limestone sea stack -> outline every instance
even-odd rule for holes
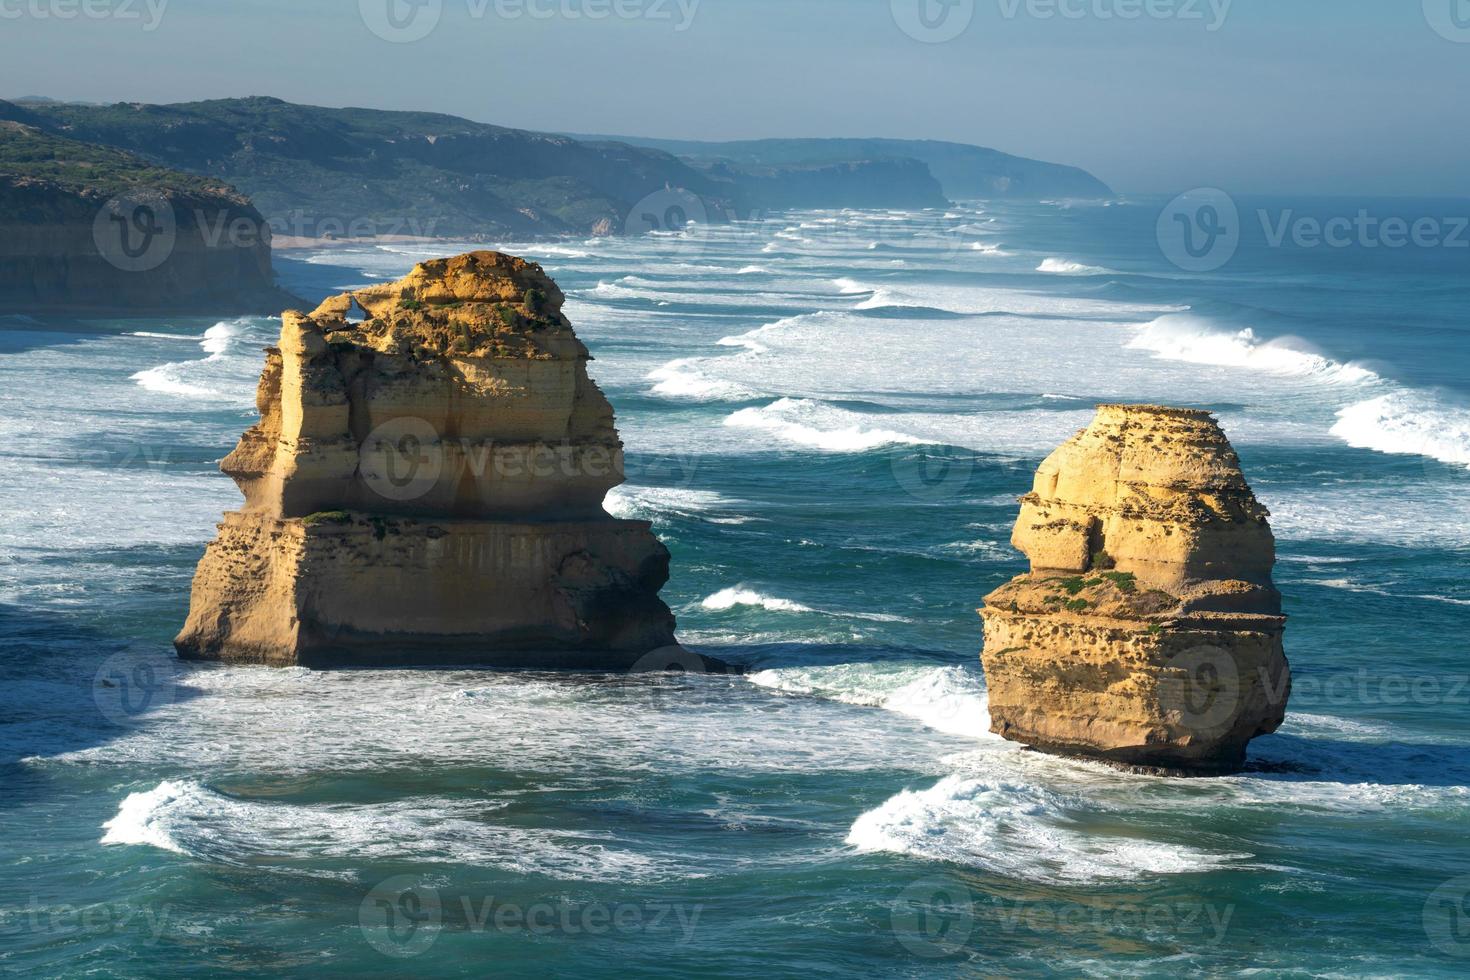
[[[183,658],[300,666],[480,664],[525,667],[627,668],[650,652],[673,645],[674,618],[657,593],[668,577],[669,554],[644,521],[612,519],[602,507],[606,492],[623,481],[623,455],[610,404],[586,372],[589,354],[562,313],[563,294],[539,266],[508,255],[485,251],[421,263],[401,281],[331,297],[311,314],[284,313],[279,347],[269,349],[257,396],[260,417],[221,464],[246,495],[243,509],[228,513],[195,572],[189,617],[175,645]]]
[[[1274,543],[1266,509],[1250,491],[1236,455],[1216,420],[1205,410],[1105,404],[1092,422],[1040,464],[1032,492],[1024,496],[1011,543],[1029,557],[1032,569],[986,596],[984,660],[993,732],[1040,749],[1166,772],[1217,773],[1240,768],[1249,739],[1275,731],[1283,720],[1291,679],[1282,644],[1284,621],[1279,594],[1273,585]]]

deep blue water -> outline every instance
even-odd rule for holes
[[[0,319],[0,969],[25,975],[162,977],[263,970],[291,975],[877,975],[1212,974],[1257,968],[1263,976],[1459,975],[1470,960],[1470,733],[1466,628],[1470,623],[1470,248],[1355,239],[1345,248],[1269,241],[1282,218],[1429,218],[1449,238],[1465,201],[1237,201],[1240,247],[1219,269],[1188,272],[1157,234],[1163,199],[1101,205],[978,204],[931,212],[810,212],[670,237],[501,246],[543,261],[561,285],[629,450],[629,483],[609,496],[610,512],[650,519],[675,559],[666,597],[686,643],[751,668],[742,678],[182,668],[166,660],[196,560],[237,490],[215,467],[253,417],[254,381],[278,321]],[[1250,772],[1212,781],[1148,777],[1032,754],[988,735],[976,605],[1025,563],[1008,545],[1015,504],[1040,459],[1089,419],[1094,403],[1125,400],[1203,406],[1218,412],[1276,529],[1296,690],[1283,731],[1253,743]],[[404,274],[415,260],[471,247],[448,244],[284,253],[277,261],[288,286],[307,298]]]

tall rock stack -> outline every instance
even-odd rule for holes
[[[221,465],[246,495],[243,510],[227,513],[196,572],[189,617],[175,645],[184,658],[306,666],[473,663],[507,666],[621,668],[673,643],[674,617],[656,594],[668,577],[669,554],[644,521],[613,520],[601,507],[606,492],[623,481],[622,451],[610,404],[585,371],[589,355],[562,314],[563,294],[536,264],[487,250],[421,264],[399,282],[336,296],[310,314],[284,313],[279,347],[269,349],[257,396],[260,418]]]
[[[1105,405],[1090,424],[1041,463],[1031,492],[1025,496],[1011,542],[1029,557],[1032,568],[985,598],[985,667],[993,732],[1043,750],[1101,759],[1129,766],[1184,773],[1229,772],[1242,766],[1249,739],[1275,731],[1283,720],[1291,678],[1281,643],[1285,621],[1272,577],[1274,542],[1265,511],[1246,483],[1238,459],[1215,419],[1205,411],[1149,406]]]

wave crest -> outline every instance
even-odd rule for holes
[[[1134,880],[1153,874],[1201,873],[1226,868],[1250,855],[1213,853],[1186,846],[1085,832],[1071,827],[1070,812],[1086,805],[1035,786],[950,775],[927,790],[902,792],[857,818],[845,841],[862,852],[889,852],[954,863],[1009,877],[1045,884],[1071,884]]]

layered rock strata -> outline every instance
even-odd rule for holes
[[[274,285],[270,227],[248,199],[217,180],[166,170],[132,155],[47,134],[31,126],[0,118],[0,311],[132,315],[155,312],[212,314],[272,313],[297,300]]]
[[[188,619],[175,643],[182,657],[284,665],[435,664],[470,662],[504,666],[624,668],[673,643],[674,618],[656,594],[668,577],[669,554],[644,521],[612,519],[602,508],[605,493],[623,481],[623,456],[611,406],[587,373],[588,353],[561,312],[563,294],[539,266],[493,251],[422,263],[401,281],[332,297],[311,313],[285,312],[279,346],[269,349],[257,396],[260,418],[221,464],[247,498],[241,511],[227,514],[197,569]]]
[[[1285,621],[1272,577],[1274,542],[1265,507],[1258,502],[1242,474],[1238,458],[1215,419],[1203,410],[1105,404],[1088,426],[1044,460],[1022,505],[1011,542],[1031,561],[1031,569],[985,598],[985,667],[993,732],[1043,750],[1096,758],[1135,767],[1190,773],[1228,772],[1242,766],[1249,739],[1275,731],[1283,720],[1291,679],[1281,640]]]

